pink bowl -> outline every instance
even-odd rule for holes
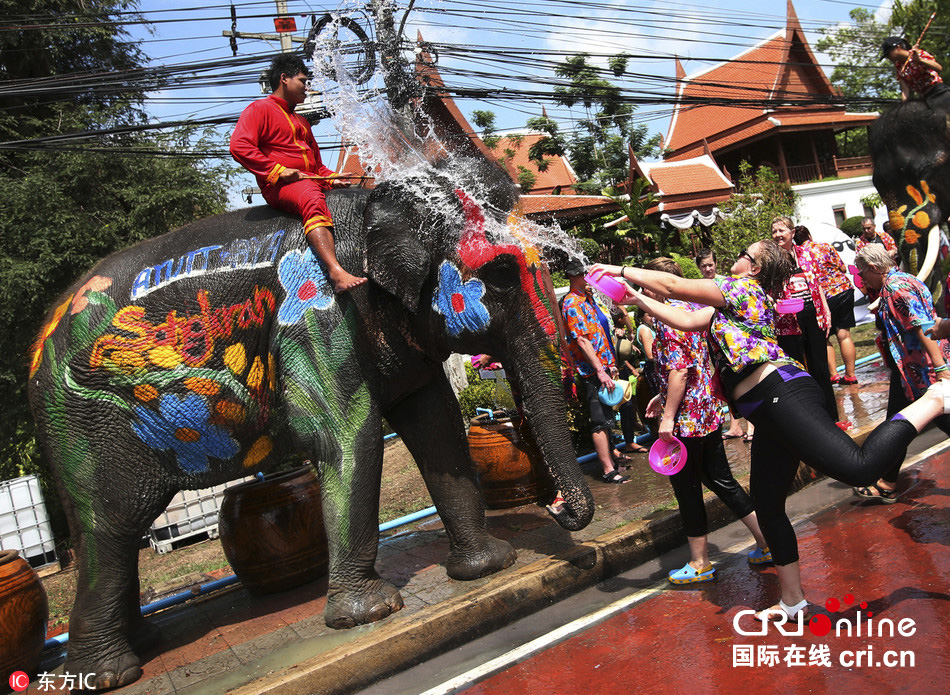
[[[790,298],[776,301],[776,309],[779,313],[786,314],[790,314],[797,313],[803,309],[804,305],[804,300],[800,298]]]
[[[617,303],[622,300],[626,293],[626,288],[625,284],[608,275],[602,275],[599,279],[595,279],[590,273],[584,277],[590,285]]]
[[[673,436],[673,441],[669,443],[658,438],[651,447],[648,457],[651,468],[658,473],[665,475],[672,475],[680,471],[685,465],[687,458],[687,451],[681,441]]]

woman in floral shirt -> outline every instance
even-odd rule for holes
[[[772,558],[757,521],[752,501],[733,476],[726,455],[720,430],[722,401],[713,388],[714,375],[703,332],[681,332],[657,320],[657,335],[655,357],[661,389],[648,407],[648,415],[660,418],[659,437],[666,442],[677,436],[686,448],[686,465],[670,478],[678,504],[692,559],[682,568],[669,573],[669,581],[677,585],[714,580],[715,569],[709,561],[707,516],[703,496],[703,484],[717,495],[749,529],[758,545],[749,555],[749,561],[755,565],[770,562]],[[647,263],[646,268],[683,276],[680,267],[671,258],[657,258]],[[669,304],[687,311],[698,309],[696,305],[672,299]]]
[[[596,264],[592,269],[595,278],[608,272],[665,298],[675,298],[703,305],[701,309],[688,312],[653,299],[629,288],[622,302],[643,308],[667,325],[682,331],[708,331],[709,349],[725,393],[736,411],[755,425],[757,431],[751,447],[751,495],[758,521],[773,557],[781,587],[781,597],[776,607],[792,619],[809,608],[802,588],[796,534],[785,512],[785,499],[801,460],[824,474],[851,485],[867,485],[902,459],[908,445],[929,422],[950,409],[950,388],[943,381],[870,433],[862,446],[854,442],[825,411],[823,394],[813,378],[779,348],[775,339],[773,302],[768,295],[780,292],[793,271],[790,256],[771,240],[756,242],[741,253],[731,269],[732,277],[710,279],[687,279],[662,272]],[[758,616],[768,620],[769,611]]]
[[[824,292],[819,281],[819,261],[809,249],[794,244],[794,225],[788,217],[775,217],[772,223],[772,238],[780,247],[793,254],[796,266],[778,299],[798,298],[804,301],[804,308],[796,314],[777,314],[776,323],[779,344],[788,355],[803,363],[822,390],[825,397],[825,407],[834,419],[838,419],[837,402],[828,367],[826,340],[830,331],[830,313]]]
[[[841,385],[857,385],[855,373],[856,350],[849,330],[855,326],[854,311],[854,287],[846,266],[840,255],[832,245],[813,241],[810,231],[806,226],[795,226],[795,243],[810,252],[817,261],[817,278],[826,298],[830,315],[830,332],[836,334],[845,368],[845,373],[841,378],[837,377],[835,356],[829,336],[826,342],[831,382]]]
[[[878,348],[891,371],[888,402],[888,417],[924,395],[931,384],[940,379],[950,379],[950,340],[934,340],[923,332],[922,325],[936,321],[932,296],[928,288],[910,274],[898,270],[886,249],[878,245],[868,245],[856,255],[856,264],[871,297],[880,297],[877,321],[881,331],[877,338]],[[896,489],[900,466],[900,462],[883,474],[876,484],[854,489],[858,496],[888,504],[898,501]],[[950,435],[950,418],[942,417],[937,419],[938,426]]]

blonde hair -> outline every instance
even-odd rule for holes
[[[778,222],[780,222],[790,231],[795,232],[795,225],[791,218],[786,216],[777,216],[772,219],[770,227],[774,225]]]

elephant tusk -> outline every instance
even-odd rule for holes
[[[867,307],[870,312],[875,313],[880,305],[881,298],[879,297],[869,303]]]
[[[916,276],[919,281],[925,284],[935,265],[939,249],[940,240],[939,237],[939,229],[937,225],[934,225],[928,235],[928,245],[926,254],[920,270]]]

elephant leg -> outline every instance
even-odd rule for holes
[[[321,494],[329,552],[329,571],[327,600],[324,617],[327,627],[344,629],[381,620],[405,606],[398,589],[378,575],[375,568],[378,545],[379,496],[382,466],[381,420],[375,408],[356,432],[349,432],[345,426],[335,428],[335,447],[340,455],[330,462],[322,461],[317,467],[321,485]],[[323,459],[314,453],[313,460]]]
[[[118,496],[111,487],[109,491],[98,490],[88,493],[92,499],[109,500],[109,509],[97,505],[91,528],[81,528],[77,535],[77,593],[70,619],[70,636],[65,671],[69,673],[95,673],[96,690],[121,687],[137,680],[142,672],[136,651],[143,651],[158,643],[159,631],[146,622],[139,609],[138,555],[139,541],[149,525],[166,506],[173,493],[155,494],[131,487]]]
[[[487,532],[483,500],[477,482],[457,401],[446,379],[441,374],[403,401],[387,415],[387,420],[399,434],[417,463],[428,490],[446,529],[450,544],[450,553],[446,562],[447,574],[454,579],[469,580],[489,575],[513,564],[518,555],[509,543],[495,538]]]

